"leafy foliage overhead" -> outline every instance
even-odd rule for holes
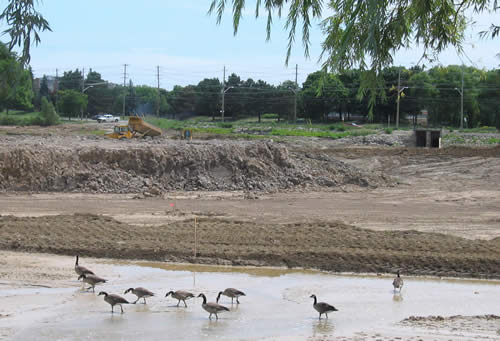
[[[22,53],[20,57],[20,61],[23,66],[30,63],[30,49],[31,43],[39,44],[41,41],[39,33],[46,30],[51,31],[49,24],[35,8],[35,4],[39,1],[35,0],[10,0],[8,5],[0,15],[0,22],[5,21],[8,28],[2,33],[10,35],[10,40],[8,44],[9,50],[16,46],[22,46]]]
[[[296,30],[301,26],[305,55],[309,57],[310,29],[314,20],[321,21],[321,27],[325,36],[322,46],[321,58],[324,62],[323,67],[337,74],[358,67],[363,73],[361,80],[360,96],[364,96],[369,91],[369,105],[371,114],[377,97],[377,89],[383,81],[381,72],[384,68],[392,65],[394,53],[403,48],[410,48],[414,42],[424,48],[422,59],[434,60],[439,53],[449,46],[453,46],[459,51],[463,51],[462,45],[467,24],[467,12],[472,11],[478,13],[489,11],[496,11],[500,9],[498,0],[332,0],[256,0],[255,16],[260,17],[263,8],[267,16],[267,39],[269,39],[274,16],[286,15],[285,29],[288,33],[288,46],[286,56],[287,65],[291,55],[291,50],[296,38]],[[234,34],[237,32],[247,0],[212,0],[208,13],[215,14],[219,24],[228,4],[232,6]],[[490,34],[493,37],[498,36],[499,26],[492,24],[490,31],[483,32],[483,36]],[[328,13],[324,18],[323,13]]]
[[[285,28],[288,32],[287,63],[290,57],[291,48],[295,40],[297,26],[302,26],[302,41],[305,46],[305,55],[309,54],[311,24],[314,19],[322,20],[321,26],[326,37],[322,45],[325,65],[331,67],[333,71],[340,71],[357,66],[363,70],[368,69],[379,71],[384,67],[392,64],[392,54],[402,48],[410,47],[413,41],[424,47],[424,58],[432,58],[448,46],[454,46],[461,51],[466,25],[466,12],[471,10],[477,13],[489,11],[497,11],[499,7],[497,0],[465,0],[459,1],[443,0],[264,0],[256,0],[255,16],[259,17],[263,8],[267,16],[267,39],[269,39],[274,15],[281,17],[283,13],[287,13]],[[212,0],[208,13],[215,14],[219,24],[228,3],[232,4],[234,34],[237,33],[246,0]],[[322,13],[330,13],[325,18]]]

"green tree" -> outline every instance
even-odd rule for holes
[[[479,122],[479,111],[480,109],[478,100],[479,92],[478,88],[481,77],[481,71],[474,68],[469,68],[456,65],[452,65],[445,67],[435,67],[429,70],[429,74],[439,91],[439,97],[435,99],[434,110],[432,117],[434,124],[448,124],[456,126],[460,126],[460,114],[461,110],[460,106],[461,98],[462,76],[464,80],[464,118],[466,118],[469,127],[476,126]]]
[[[46,97],[42,97],[41,100],[41,125],[48,126],[57,124],[59,121],[59,117],[55,110],[53,105],[52,103],[48,101]]]
[[[407,91],[408,95],[404,98],[407,103],[409,110],[412,115],[418,115],[423,109],[427,110],[430,120],[434,122],[434,113],[436,100],[438,99],[439,91],[434,83],[432,78],[428,72],[415,72],[410,77],[408,82],[409,90]]]
[[[83,77],[82,72],[77,69],[74,71],[65,71],[62,77],[60,77],[58,82],[60,91],[61,90],[71,90],[82,91],[83,81]]]
[[[29,64],[30,60],[30,48],[33,41],[37,46],[40,42],[40,38],[39,33],[43,31],[51,31],[49,24],[35,8],[36,0],[10,0],[7,6],[0,15],[0,24],[3,20],[7,25],[7,29],[2,33],[10,35],[10,40],[8,44],[9,51],[11,50],[16,46],[22,46],[22,53],[20,59],[21,65]]]
[[[169,114],[174,118],[182,118],[186,116],[191,116],[195,114],[196,103],[198,95],[195,86],[190,85],[185,87],[178,86],[174,86],[173,90],[169,92],[167,100],[170,107],[170,111]]]
[[[9,51],[4,44],[0,43],[0,109],[7,109],[7,114],[9,109],[29,110],[33,108],[32,102],[33,98],[33,92],[31,75],[29,70],[25,70],[17,60],[15,53]]]
[[[357,66],[362,71],[369,70],[370,75],[361,78],[361,87],[365,90],[370,89],[370,107],[374,105],[377,97],[383,90],[377,91],[378,85],[383,81],[381,73],[384,68],[392,65],[394,52],[418,44],[424,48],[423,58],[432,60],[435,56],[450,45],[461,51],[467,22],[468,11],[480,12],[496,11],[500,8],[496,0],[465,0],[456,2],[448,0],[329,0],[327,4],[329,16],[323,18],[323,0],[265,0],[256,2],[255,13],[258,18],[263,9],[267,16],[267,39],[269,40],[274,15],[280,15],[287,13],[285,28],[288,32],[288,47],[286,57],[287,64],[296,38],[297,25],[301,26],[305,55],[309,56],[310,30],[313,19],[322,20],[322,27],[325,38],[322,44],[324,66],[334,72],[341,72]],[[232,4],[234,34],[237,33],[246,0],[212,0],[209,11],[216,14],[217,22],[221,22],[227,3]],[[498,25],[492,25],[493,36],[498,36]]]
[[[108,89],[106,82],[101,78],[101,74],[95,71],[90,70],[85,81],[85,86],[86,90],[85,93],[88,97],[87,111],[90,115],[94,115],[102,113],[112,112],[113,104],[113,95],[111,89]]]
[[[203,115],[210,116],[214,117],[219,115],[220,107],[221,96],[221,92],[222,86],[218,78],[213,78],[211,79],[204,79],[199,82],[197,86],[198,98],[195,109],[198,114]]]
[[[48,97],[49,95],[48,81],[46,76],[44,75],[40,83],[40,88],[39,93],[41,97]]]
[[[361,72],[357,69],[353,69],[351,70],[347,70],[339,74],[339,78],[342,83],[348,92],[344,100],[344,109],[347,115],[347,120],[350,121],[352,115],[362,116],[366,116],[367,112],[368,104],[359,93],[360,88],[361,76]]]
[[[72,90],[60,90],[58,93],[59,98],[58,100],[59,112],[66,114],[69,118],[73,117],[77,117],[86,109],[88,101],[87,96],[78,91]]]
[[[8,102],[14,95],[15,90],[14,89],[18,80],[19,75],[22,69],[18,62],[16,60],[16,55],[8,50],[8,49],[4,44],[0,43],[0,111],[4,109],[8,109]]]
[[[478,99],[480,110],[480,125],[495,126],[500,130],[500,70],[492,70],[487,72],[484,78],[479,85],[480,95],[479,93]]]
[[[338,76],[331,74],[325,74],[321,71],[318,71],[309,75],[303,85],[303,90],[304,112],[306,117],[313,120],[326,120],[330,112],[338,112],[341,105],[345,100],[349,93],[340,80]]]

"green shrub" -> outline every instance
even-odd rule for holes
[[[263,114],[261,117],[265,119],[277,119],[278,117],[278,115],[274,113],[265,113],[267,114]]]
[[[346,131],[346,127],[342,124],[332,124],[334,125],[329,125],[328,128],[330,130],[334,130],[342,132]]]
[[[56,125],[59,121],[59,117],[54,108],[53,104],[48,101],[45,97],[42,97],[41,103],[40,124],[41,125],[45,126]]]
[[[232,128],[233,126],[233,124],[228,122],[221,122],[217,124],[219,127],[224,128]]]
[[[13,126],[19,126],[40,125],[41,123],[41,118],[38,116],[30,116],[0,115],[0,125]]]
[[[385,128],[384,131],[386,134],[392,134],[392,133],[394,129],[392,128]]]

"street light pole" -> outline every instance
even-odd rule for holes
[[[462,64],[461,84],[461,93],[460,91],[461,97],[461,110],[460,125],[460,129],[463,129],[463,119],[464,121],[463,112],[463,106],[464,82],[464,69]]]
[[[221,110],[222,122],[224,122],[225,106],[225,93],[231,89],[235,87],[231,86],[226,89],[225,87],[224,87],[221,92],[222,94],[222,108]]]
[[[294,104],[293,123],[295,124],[297,121],[297,93],[298,87],[297,83],[298,73],[298,64],[296,64],[295,75],[295,79]]]
[[[401,75],[401,70],[399,70],[398,77],[398,87],[397,100],[397,104],[396,123],[396,129],[400,128],[399,127],[399,121],[400,103],[400,96],[404,89],[409,88],[407,87],[403,87],[402,89],[400,85],[401,81],[400,77]]]

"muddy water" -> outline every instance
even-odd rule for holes
[[[154,291],[158,296],[148,299],[148,304],[124,305],[125,314],[110,314],[110,306],[99,296],[81,290],[81,286],[76,280],[56,282],[53,288],[22,286],[0,286],[0,338],[13,340],[211,340],[265,339],[300,340],[310,337],[327,338],[382,333],[391,333],[395,335],[418,335],[422,333],[396,324],[408,316],[500,314],[500,282],[430,280],[405,277],[405,285],[401,294],[393,294],[391,277],[333,275],[310,271],[292,271],[277,269],[220,267],[179,265],[175,266],[164,266],[159,263],[136,263],[100,261],[92,267],[110,281],[96,289],[121,294],[129,287],[142,286]],[[210,301],[214,301],[218,291],[227,287],[237,287],[248,294],[240,299],[241,305],[231,304],[231,300],[223,296],[221,302],[232,310],[220,315],[219,320],[208,320],[208,314],[201,307],[201,299],[188,300],[188,307],[176,307],[177,300],[163,297],[167,291],[181,289],[205,293]],[[321,300],[333,304],[339,311],[320,321],[309,297],[313,292]],[[123,296],[132,301],[136,297],[129,294]]]

